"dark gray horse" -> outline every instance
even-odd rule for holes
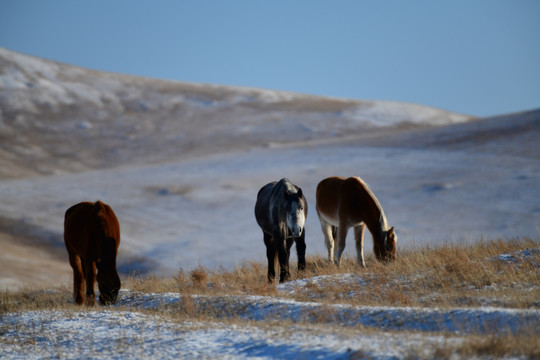
[[[262,229],[267,250],[268,268],[268,281],[273,282],[275,275],[275,260],[277,255],[280,266],[280,282],[290,279],[289,264],[290,251],[293,242],[296,242],[299,270],[304,270],[306,265],[305,258],[305,231],[304,226],[307,215],[307,202],[300,188],[284,177],[278,182],[272,182],[264,186],[259,190],[255,207],[255,216],[258,224]]]

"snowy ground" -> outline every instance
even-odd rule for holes
[[[406,337],[391,333],[371,333],[367,331],[330,331],[307,325],[296,325],[289,327],[260,327],[249,325],[241,326],[225,323],[185,322],[179,323],[142,313],[117,311],[69,313],[61,312],[29,312],[6,317],[2,322],[18,328],[3,335],[4,344],[1,351],[4,359],[39,359],[51,357],[70,359],[90,358],[101,359],[143,358],[150,359],[348,359],[358,355],[383,359],[401,358],[413,349],[446,341],[462,341],[459,337],[449,339],[443,336],[417,334]]]
[[[323,287],[326,282],[348,283],[362,281],[362,273],[318,276],[279,284],[277,296],[232,295],[228,296],[185,295],[176,292],[162,293],[143,293],[123,288],[118,304],[106,308],[49,310],[5,313],[0,317],[0,354],[3,359],[34,359],[53,358],[76,359],[122,359],[127,358],[160,359],[345,359],[470,358],[470,353],[460,353],[460,348],[471,342],[500,337],[507,340],[509,335],[533,337],[540,335],[540,311],[536,309],[513,309],[486,306],[473,308],[442,308],[365,306],[296,301],[286,297],[314,286]],[[503,266],[514,266],[526,260],[539,269],[540,249],[526,249],[485,260],[498,262]],[[198,319],[196,313],[215,314],[215,321]],[[507,355],[504,359],[521,358],[519,354]],[[477,354],[477,358],[490,358],[493,356]],[[194,311],[192,316],[181,316],[187,312]]]
[[[540,312],[536,310],[522,310],[485,307],[481,308],[445,308],[378,307],[324,304],[313,302],[300,302],[279,297],[249,296],[228,296],[222,297],[192,296],[193,305],[200,311],[215,311],[223,322],[174,320],[174,316],[155,315],[147,310],[166,309],[171,314],[180,311],[183,297],[191,296],[174,293],[139,293],[123,289],[119,304],[104,310],[82,310],[30,311],[4,314],[0,320],[0,353],[3,359],[37,359],[55,357],[70,359],[91,358],[101,359],[118,358],[171,359],[181,358],[190,359],[349,359],[362,358],[395,359],[415,357],[426,358],[439,357],[443,354],[456,354],[461,344],[473,335],[504,336],[510,334],[540,334]],[[279,286],[279,294],[284,295],[290,292],[301,291],[306,282],[319,282],[319,277],[289,282]],[[352,274],[335,277],[335,281],[351,281]],[[502,261],[512,261],[513,254],[503,254]],[[230,322],[230,318],[243,320]]]

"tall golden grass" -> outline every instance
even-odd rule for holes
[[[279,296],[293,298],[300,301],[316,301],[362,305],[411,306],[433,307],[450,306],[492,306],[516,308],[540,307],[540,242],[528,239],[484,241],[465,245],[446,245],[435,247],[424,247],[405,250],[399,253],[397,261],[386,265],[368,257],[367,269],[359,267],[353,259],[344,259],[339,267],[320,257],[308,257],[306,270],[301,273],[296,272],[294,263],[291,264],[293,279],[307,279],[303,289],[292,294],[280,292]],[[230,269],[211,270],[200,266],[188,271],[182,269],[172,278],[128,278],[126,287],[143,292],[168,292],[173,291],[187,294],[222,295],[277,295],[276,284],[269,284],[266,279],[266,264],[252,261]],[[498,255],[518,253],[527,249],[538,249],[529,256],[515,255],[512,261],[499,259]],[[347,281],[341,281],[335,275],[350,274]],[[309,280],[320,276],[317,281]]]
[[[358,305],[417,306],[429,307],[454,306],[493,306],[513,308],[540,308],[540,241],[525,239],[481,241],[473,244],[414,248],[401,251],[396,262],[383,264],[368,256],[366,269],[359,267],[354,260],[345,258],[338,267],[321,257],[308,257],[306,270],[300,273],[295,270],[296,264],[291,264],[293,279],[306,279],[299,292],[279,292],[279,297],[288,297],[301,301],[306,300],[333,303],[344,303]],[[123,287],[140,292],[176,292],[189,295],[195,294],[220,296],[229,295],[266,295],[273,296],[278,294],[277,283],[268,283],[266,276],[266,263],[250,261],[231,269],[221,268],[216,270],[199,266],[191,270],[180,269],[176,275],[170,278],[142,277],[129,277],[123,280]],[[70,305],[71,289],[65,285],[54,289],[41,290],[25,289],[16,292],[0,291],[0,313],[20,309],[31,309]],[[499,259],[500,254],[515,254],[512,260]],[[529,256],[519,256],[520,251],[532,249]],[[336,275],[349,274],[347,280],[342,280]]]

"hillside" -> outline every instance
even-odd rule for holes
[[[399,237],[398,251],[416,245],[469,242],[482,237],[538,237],[540,182],[540,150],[535,141],[540,128],[540,113],[534,111],[488,119],[477,119],[419,105],[395,102],[336,99],[267,90],[174,82],[93,71],[0,49],[0,243],[2,247],[0,284],[16,288],[24,284],[45,286],[52,281],[71,282],[62,236],[64,210],[78,201],[100,199],[110,204],[119,217],[123,236],[118,260],[122,274],[172,275],[180,268],[232,266],[247,261],[264,259],[262,236],[253,218],[253,207],[258,189],[268,182],[285,176],[303,188],[310,206],[306,227],[308,255],[326,253],[315,210],[314,190],[319,180],[330,175],[361,176],[368,182],[384,208],[390,224],[395,226]],[[27,270],[30,259],[46,269],[38,277]],[[353,242],[349,239],[346,254],[354,254]],[[365,247],[369,254],[372,242],[368,234]]]
[[[331,138],[338,139],[344,135],[362,135],[381,127],[403,124],[415,124],[419,126],[440,125],[467,121],[469,117],[413,104],[390,102],[362,101],[328,98],[268,90],[175,82],[99,72],[27,56],[0,48],[0,160],[7,164],[0,169],[0,178],[13,178],[133,165],[152,164],[187,159],[193,156],[258,148],[274,143],[282,144],[307,140]]]

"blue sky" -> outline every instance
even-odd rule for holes
[[[171,1],[58,1],[0,0],[0,47],[88,68],[181,81],[255,87],[355,99],[408,101],[472,115],[483,116],[540,108],[540,1],[536,0],[367,1],[319,0]]]

